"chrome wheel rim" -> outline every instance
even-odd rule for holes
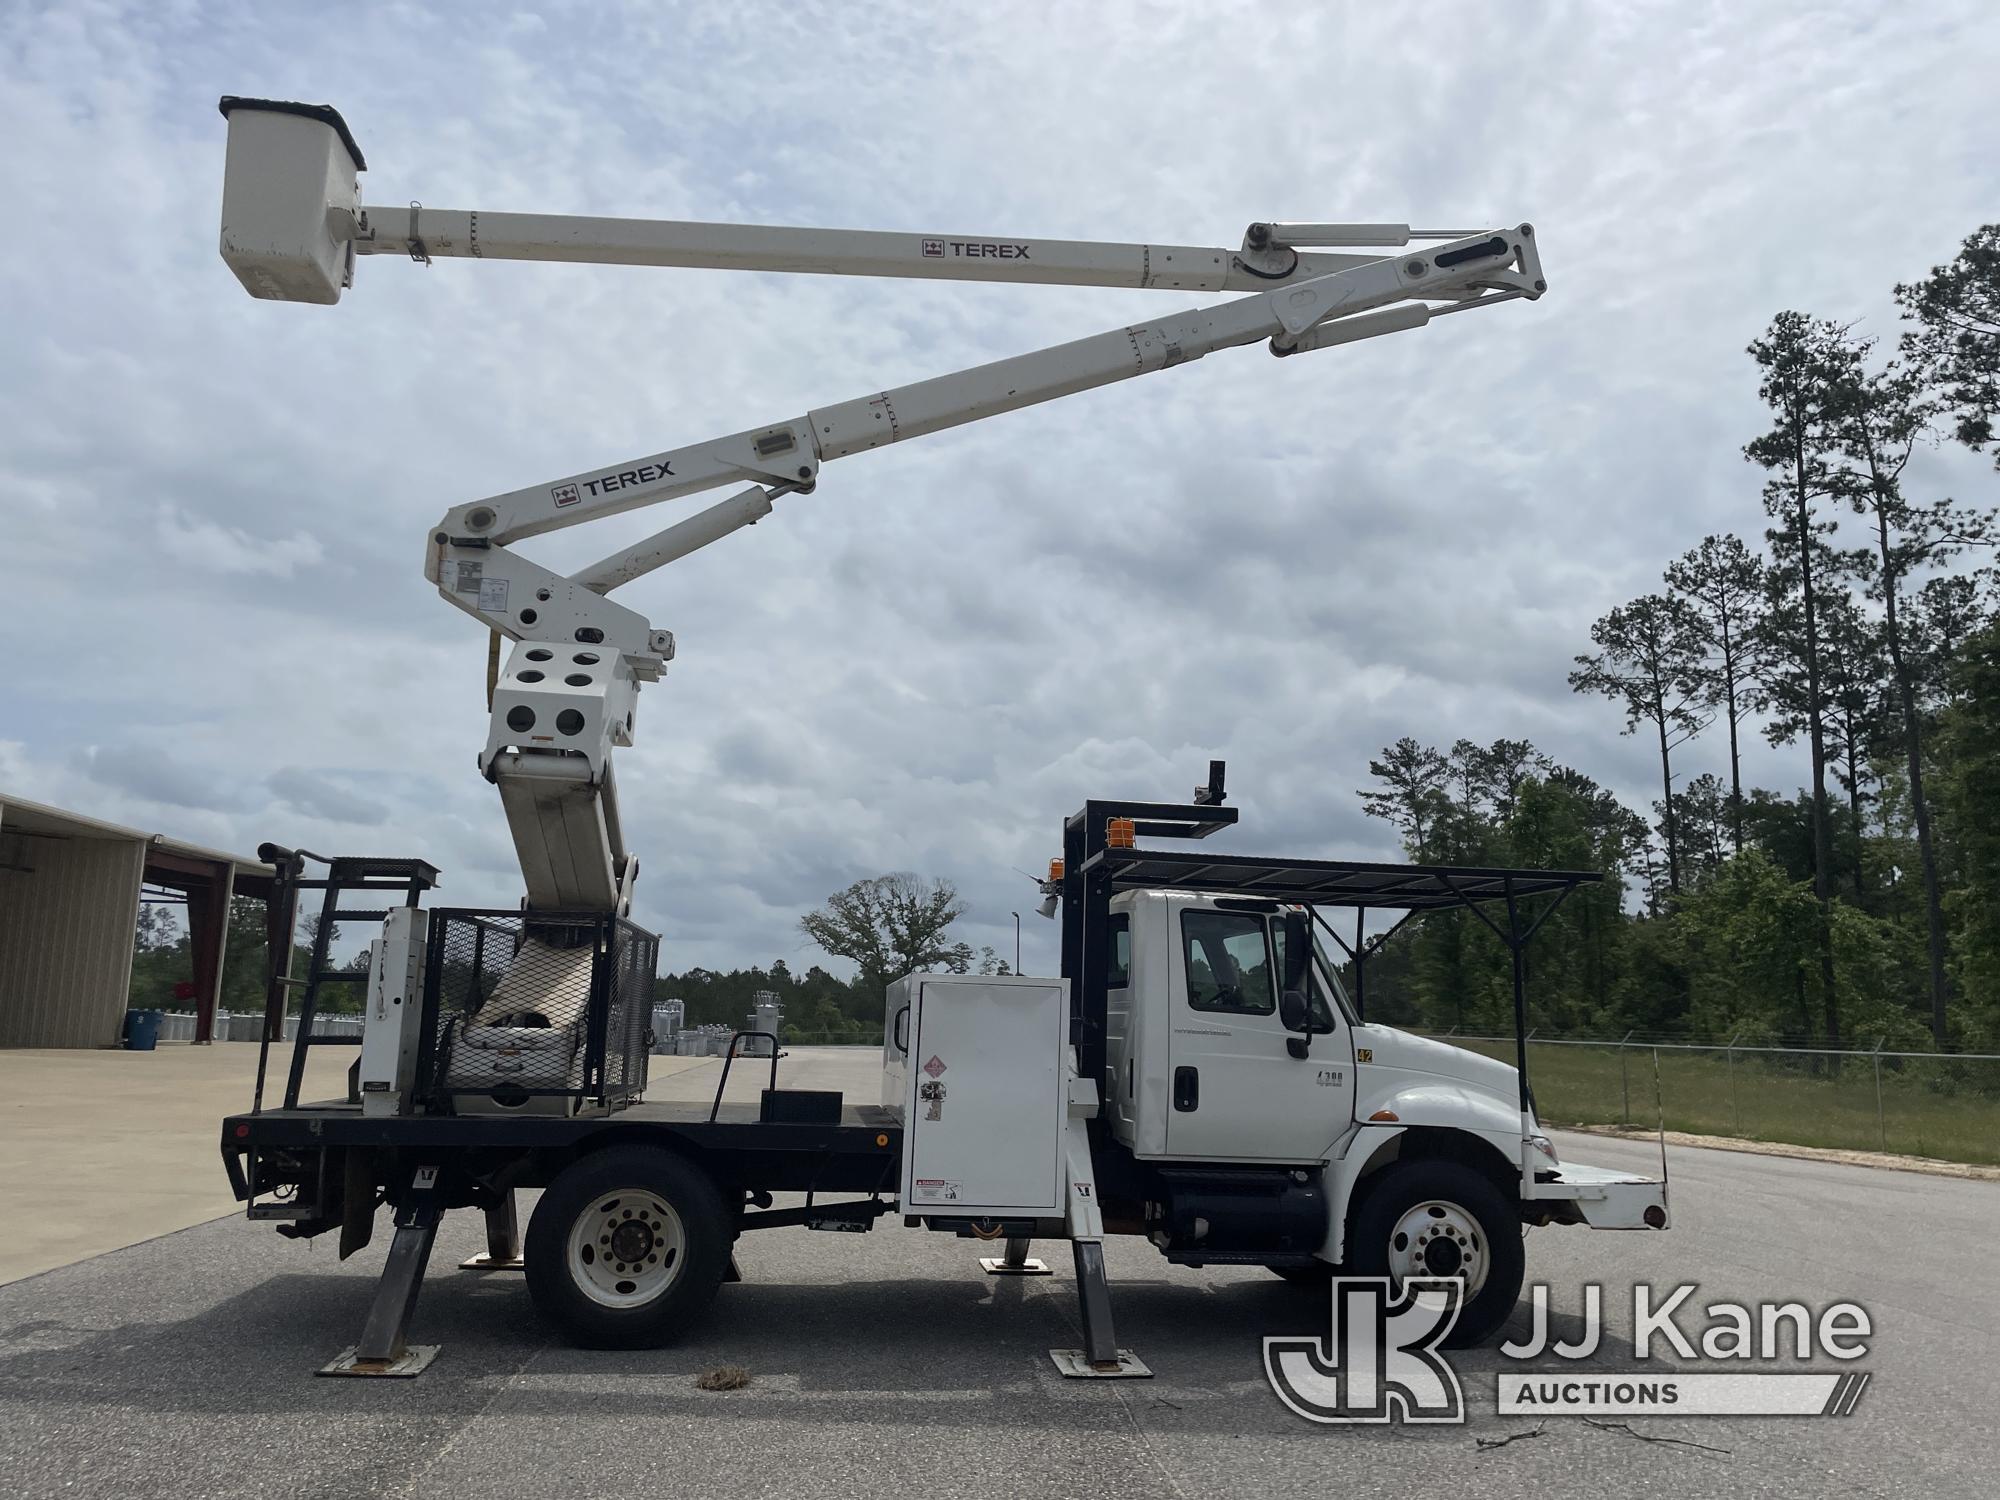
[[[1477,1218],[1461,1206],[1446,1200],[1427,1200],[1411,1207],[1397,1221],[1390,1234],[1388,1262],[1393,1279],[1399,1285],[1410,1279],[1462,1279],[1468,1300],[1477,1295],[1485,1283],[1491,1263],[1491,1248]]]
[[[681,1220],[673,1208],[655,1193],[628,1189],[602,1195],[577,1216],[567,1240],[568,1269],[574,1284],[592,1300],[606,1307],[629,1309],[654,1301],[676,1281],[686,1261],[686,1240]]]

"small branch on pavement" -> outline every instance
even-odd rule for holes
[[[1640,1433],[1625,1422],[1607,1422],[1585,1417],[1581,1418],[1586,1425],[1602,1430],[1620,1432],[1644,1442],[1684,1446],[1729,1457],[1732,1453],[1730,1449],[1715,1447],[1684,1439]]]
[[[1545,1424],[1532,1429],[1520,1431],[1498,1438],[1475,1437],[1476,1446],[1482,1450],[1499,1449],[1519,1440],[1543,1436],[1545,1429]]]

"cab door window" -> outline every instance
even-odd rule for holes
[[[1182,918],[1187,995],[1189,1006],[1197,1011],[1268,1015],[1276,1011],[1275,974],[1266,926],[1262,916],[1222,911],[1185,911]]]
[[[1129,984],[1130,966],[1130,919],[1128,914],[1120,913],[1111,916],[1107,925],[1106,988],[1123,988]]]

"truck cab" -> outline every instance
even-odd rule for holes
[[[1277,901],[1209,897],[1171,889],[1124,892],[1113,898],[1107,924],[1105,1102],[1111,1137],[1139,1159],[1313,1165],[1325,1161],[1354,1122],[1353,1014],[1333,975],[1313,953],[1300,980],[1312,1012],[1308,1067],[1292,1054],[1292,1044],[1308,1040],[1304,1016],[1285,1014],[1283,984],[1295,923]]]
[[[1110,903],[1106,989],[1106,1112],[1112,1138],[1139,1159],[1314,1166],[1332,1159],[1371,1116],[1385,1113],[1464,1128],[1511,1163],[1518,1138],[1517,1070],[1492,1058],[1389,1027],[1363,1024],[1325,951],[1311,936],[1307,909],[1270,900],[1211,897],[1180,890],[1123,892]],[[1307,955],[1287,1006],[1288,944],[1300,943]]]
[[[1466,1292],[1453,1342],[1483,1340],[1511,1314],[1524,1273],[1523,1229],[1534,1224],[1577,1223],[1603,1228],[1665,1229],[1666,1182],[1563,1163],[1535,1116],[1523,1068],[1363,1019],[1321,937],[1326,909],[1477,912],[1520,955],[1536,916],[1595,874],[1276,859],[1141,847],[1141,839],[1201,839],[1236,822],[1222,795],[1220,764],[1191,804],[1090,803],[1066,823],[1064,852],[1044,888],[1060,901],[1077,1073],[1095,1084],[1100,1107],[1088,1128],[1105,1232],[1141,1233],[1177,1264],[1259,1264],[1294,1282],[1321,1283],[1335,1274],[1462,1278]],[[1525,986],[1518,991],[1517,1036],[1525,1036]],[[1485,911],[1504,907],[1506,927]]]

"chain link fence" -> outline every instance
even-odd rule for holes
[[[1858,1051],[1657,1041],[1628,1036],[1615,1041],[1529,1037],[1528,1064],[1539,1119],[1550,1125],[1609,1125],[1652,1129],[1662,1119],[1669,1130],[1829,1148],[1889,1152],[1971,1163],[2000,1164],[2000,1055]],[[1514,1039],[1453,1032],[1427,1034],[1507,1062],[1515,1061]]]
[[[258,1042],[263,1035],[264,1013],[260,1010],[236,1012],[218,1010],[214,1016],[212,1037],[216,1042],[231,1041]],[[198,1019],[194,1011],[166,1010],[157,1038],[162,1043],[193,1043]],[[318,1019],[318,1035],[360,1037],[364,1019],[358,1015],[335,1015],[323,1012]],[[299,1016],[292,1012],[284,1017],[283,1039],[288,1042],[296,1038]]]

